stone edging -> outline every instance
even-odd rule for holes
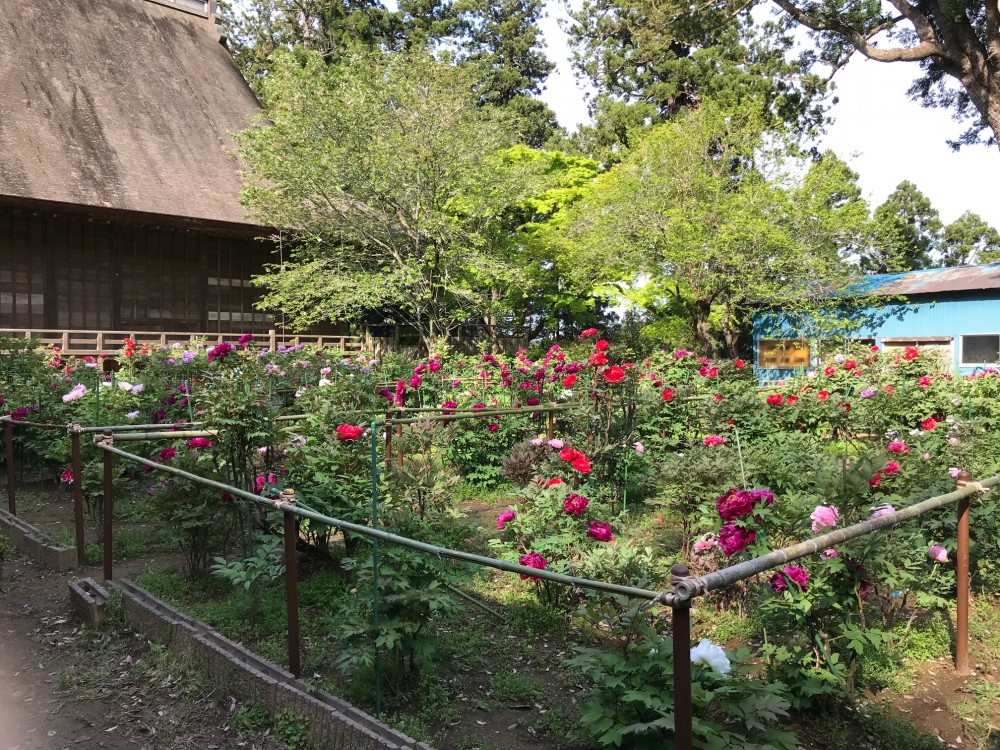
[[[347,703],[327,693],[307,694],[305,685],[287,671],[217,633],[206,624],[189,617],[129,581],[124,580],[111,583],[122,594],[123,611],[129,623],[151,640],[169,647],[177,657],[207,671],[221,686],[243,701],[263,706],[271,716],[288,710],[309,719],[309,740],[316,748],[335,750],[433,750],[427,745],[413,740]]]
[[[75,548],[58,545],[40,530],[6,511],[0,510],[0,525],[6,532],[14,547],[40,563],[60,573],[68,571],[77,566],[76,552]]]

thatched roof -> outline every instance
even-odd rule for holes
[[[187,0],[0,0],[0,195],[214,221],[248,223],[238,202],[241,183],[229,133],[244,128],[259,106],[217,35],[212,18],[183,10],[206,8],[207,3]]]

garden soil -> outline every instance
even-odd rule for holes
[[[69,606],[68,583],[81,575],[55,573],[16,553],[8,551],[0,585],[0,750],[188,750],[227,750],[281,747],[262,738],[237,737],[229,722],[236,703],[188,679],[177,665],[158,657],[149,644],[134,636],[108,631],[86,633],[74,619]]]

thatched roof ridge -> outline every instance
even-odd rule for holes
[[[221,222],[249,223],[238,201],[241,183],[229,133],[243,129],[259,105],[217,36],[212,19],[179,9],[192,0],[171,4],[141,0],[0,0],[0,199],[5,196]]]

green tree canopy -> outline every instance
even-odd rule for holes
[[[566,258],[579,278],[593,285],[620,289],[641,305],[683,310],[696,340],[708,354],[716,350],[715,320],[727,350],[735,354],[741,327],[747,323],[754,303],[766,302],[791,308],[810,305],[810,299],[845,284],[851,273],[844,259],[863,238],[869,214],[851,171],[830,153],[811,165],[784,162],[791,145],[780,132],[769,131],[756,107],[730,111],[708,104],[655,128],[616,166],[599,178],[592,192],[569,211],[564,236]]]
[[[954,221],[946,226],[941,235],[940,248],[943,256],[941,261],[943,266],[959,266],[1000,261],[1000,233],[978,215],[967,211]]]
[[[584,152],[603,156],[620,146],[628,147],[634,133],[649,125],[656,124],[686,108],[711,99],[726,107],[748,107],[752,101],[767,124],[792,123],[802,134],[814,133],[824,120],[820,103],[824,90],[821,79],[804,71],[808,62],[791,59],[792,39],[778,23],[755,23],[750,14],[718,5],[691,5],[673,0],[585,0],[578,11],[571,13],[573,23],[569,26],[574,66],[599,92],[591,105],[596,125],[582,129],[578,141]]]
[[[871,274],[890,273],[929,268],[934,264],[933,258],[939,245],[942,226],[938,212],[932,205],[930,200],[911,182],[903,181],[874,212],[872,244],[861,253],[861,266],[864,271]]]
[[[355,319],[367,312],[414,325],[426,347],[466,320],[488,310],[491,289],[517,283],[523,274],[509,254],[503,229],[511,207],[544,187],[545,181],[531,161],[511,156],[509,148],[517,138],[516,123],[500,108],[478,106],[476,70],[439,61],[424,53],[354,53],[340,64],[327,66],[318,54],[276,52],[274,66],[264,85],[267,123],[238,135],[241,157],[249,171],[243,200],[261,225],[278,227],[294,244],[288,261],[261,280],[269,289],[264,305],[282,309],[299,325],[306,326],[322,320]]]

